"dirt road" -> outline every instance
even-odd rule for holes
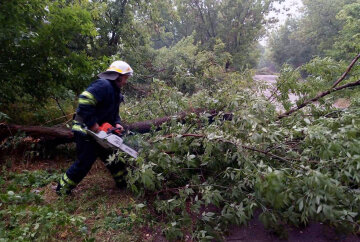
[[[275,88],[276,80],[278,76],[276,75],[255,75],[254,78],[254,80],[265,83],[265,84],[269,85],[269,89],[267,89],[264,93],[264,94],[266,97],[270,97],[272,95],[273,91]],[[290,94],[289,97],[291,102],[294,103],[298,100],[298,97],[296,95],[292,94]]]

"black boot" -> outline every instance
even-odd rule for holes
[[[116,181],[116,185],[118,188],[124,190],[122,189],[126,189],[127,185],[126,181],[124,180],[120,180],[122,181]]]
[[[60,196],[65,195],[70,195],[71,193],[71,189],[64,187],[62,187],[60,183],[59,181],[56,189],[56,193]]]

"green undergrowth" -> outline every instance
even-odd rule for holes
[[[129,195],[119,193],[111,194],[100,185],[96,186],[97,176],[92,178],[96,180],[94,184],[75,195],[63,198],[56,195],[54,189],[55,182],[60,178],[61,173],[50,173],[42,170],[26,171],[19,173],[10,172],[3,167],[0,178],[0,241],[54,241],[58,240],[83,241],[95,241],[107,239],[122,241],[141,241],[144,235],[138,231],[146,224],[152,224],[145,221],[149,217],[141,204],[137,204]],[[101,173],[99,176],[107,176],[111,179],[109,175]]]
[[[1,224],[0,237],[5,241],[19,240],[20,241],[41,240],[45,241],[55,237],[60,229],[71,229],[73,233],[80,235],[80,231],[74,228],[80,227],[84,222],[82,217],[78,216],[73,216],[64,211],[57,210],[56,207],[46,203],[43,198],[43,193],[40,188],[59,178],[59,175],[53,174],[49,174],[43,171],[27,172],[19,174],[8,172],[3,168],[1,179],[1,192],[0,196],[1,202],[1,210],[0,214],[1,218]]]
[[[7,121],[15,124],[28,125],[40,125],[50,126],[65,123],[71,119],[73,114],[75,111],[75,103],[72,101],[75,99],[75,95],[71,91],[70,94],[65,96],[62,98],[49,98],[46,102],[40,103],[35,98],[26,96],[22,98],[19,98],[9,105],[5,107],[0,102],[0,107],[2,111],[7,114],[7,118],[1,116],[0,112],[0,121]]]

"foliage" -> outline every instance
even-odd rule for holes
[[[164,81],[162,81],[155,79],[151,86],[151,90],[153,90],[150,95],[140,100],[134,100],[120,107],[122,118],[128,122],[133,122],[138,121],[149,120],[168,115],[180,112],[187,107],[186,102],[187,101],[186,96],[175,87],[171,87],[166,85]]]
[[[25,107],[29,105],[38,107],[48,102],[50,98],[64,99],[69,90],[78,93],[91,79],[94,72],[98,71],[100,60],[95,60],[87,53],[89,40],[97,34],[90,14],[84,7],[85,2],[69,3],[62,1],[55,1],[39,0],[30,2],[20,0],[3,3],[0,8],[1,14],[0,20],[3,26],[0,32],[0,41],[1,45],[0,64],[3,71],[0,86],[1,110],[16,121],[23,121],[21,118],[17,119],[17,106]]]
[[[301,22],[302,26],[299,35],[305,39],[305,43],[309,46],[313,46],[312,52],[312,56],[318,55],[323,56],[325,53],[325,51],[331,49],[334,43],[334,41],[339,32],[342,28],[342,23],[336,19],[337,13],[347,4],[356,1],[350,0],[330,0],[326,1],[322,0],[317,0],[313,1],[305,0],[303,2],[305,6],[305,11],[303,20]]]
[[[276,64],[281,65],[285,63],[290,64],[295,67],[299,66],[311,59],[312,49],[311,51],[311,46],[307,45],[299,38],[297,38],[299,29],[299,24],[297,20],[293,19],[288,19],[283,26],[280,27],[279,30],[273,32],[269,40],[269,46],[271,49],[272,53],[271,57]]]
[[[15,183],[20,184],[24,187],[38,188],[46,185],[53,181],[57,181],[60,177],[60,175],[58,174],[49,174],[48,172],[42,171],[38,170],[40,171],[29,172],[31,171],[23,171],[23,173],[19,174],[13,173],[9,173],[7,178],[11,180]]]
[[[335,53],[332,55],[339,57],[343,57],[349,59],[357,55],[360,51],[359,41],[360,35],[360,31],[359,27],[360,17],[359,13],[360,9],[360,4],[359,2],[347,5],[338,13],[337,18],[341,21],[345,22],[343,29],[341,30],[338,38],[334,45],[335,49]],[[329,51],[330,53],[333,51]]]
[[[346,66],[344,62],[337,62],[331,58],[314,58],[312,61],[296,69],[288,65],[284,65],[277,83],[277,88],[281,93],[277,97],[279,101],[287,111],[292,105],[289,94],[294,94],[298,97],[297,104],[299,104],[310,98],[315,97],[319,92],[327,90],[335,81],[335,77],[341,76],[341,71],[345,70]],[[306,80],[302,80],[301,75],[304,72],[307,76]],[[337,95],[335,95],[331,98],[326,101],[332,100],[334,102]],[[355,81],[356,75],[349,80]],[[325,104],[324,100],[320,100],[321,104]],[[331,102],[327,102],[327,105],[331,105]]]
[[[252,54],[256,52],[256,42],[263,33],[263,24],[266,22],[264,17],[272,7],[274,0],[264,1],[256,1],[258,0],[246,1],[241,0],[235,1],[230,1],[226,0],[220,1],[209,0],[203,1],[189,0],[187,1],[174,1],[173,6],[169,6],[171,1],[160,1],[154,6],[161,8],[153,12],[151,25],[155,28],[152,32],[152,37],[155,41],[156,46],[168,46],[174,44],[182,39],[191,35],[195,32],[194,38],[196,43],[200,43],[202,49],[210,50],[219,38],[225,45],[225,51],[229,52],[234,58],[227,61],[236,69],[242,69],[248,66],[252,67],[256,65],[257,56]],[[167,18],[171,20],[165,24],[164,23]]]
[[[62,92],[64,93],[59,93],[59,96],[56,95],[50,98],[45,101],[39,103],[32,97],[28,95],[24,96],[21,101],[19,100],[3,108],[9,117],[11,117],[11,122],[15,123],[24,124],[34,125],[39,124],[53,125],[54,124],[65,123],[71,119],[76,108],[74,101],[76,98],[72,91]]]
[[[11,2],[1,6],[2,14],[2,22],[7,21],[4,28],[1,32],[1,57],[2,69],[6,71],[3,73],[1,95],[3,101],[23,100],[23,95],[29,94],[38,100],[42,100],[52,94],[54,90],[59,87],[66,87],[76,90],[88,80],[91,74],[93,62],[91,58],[86,55],[87,45],[87,40],[96,35],[95,27],[92,23],[91,16],[87,11],[83,9],[81,4],[70,4],[66,5],[65,2],[48,2],[45,0],[36,1],[36,4],[18,0],[17,3]],[[19,17],[23,14],[26,18]]]
[[[353,104],[349,109],[341,111],[333,108],[330,104],[336,97],[335,93],[325,100],[281,121],[277,121],[276,107],[259,94],[255,95],[259,88],[245,75],[238,76],[227,75],[225,80],[215,87],[217,91],[203,90],[193,95],[175,99],[170,98],[176,96],[177,90],[165,89],[169,98],[164,101],[171,107],[174,100],[178,100],[181,106],[214,110],[223,110],[217,117],[209,119],[210,114],[206,112],[200,115],[189,115],[184,124],[174,121],[162,126],[162,130],[149,134],[135,137],[141,144],[140,157],[136,160],[131,159],[128,180],[131,190],[149,201],[148,208],[158,215],[166,225],[163,230],[168,239],[172,240],[187,237],[197,240],[221,239],[228,225],[233,224],[244,225],[253,217],[256,211],[260,211],[260,218],[266,227],[280,233],[284,224],[302,226],[314,221],[324,222],[345,231],[359,232],[359,169],[358,134],[360,122],[357,91],[352,90]],[[299,71],[288,67],[283,70],[278,82],[280,95],[274,95],[278,103],[283,103],[285,108],[290,108],[291,104],[287,96],[289,92],[295,93],[303,99],[311,98],[320,91],[328,88],[345,69],[344,63],[325,58],[313,60],[302,68],[307,71],[309,78],[306,82],[298,82],[301,77]],[[141,102],[130,108],[137,116],[144,106]],[[164,115],[162,108],[151,108],[153,117]],[[233,120],[227,121],[223,120],[223,112],[233,112]],[[359,79],[358,71],[354,70],[351,77],[345,82]],[[120,156],[121,160],[128,159]]]
[[[76,234],[81,235],[80,229],[83,224],[84,218],[77,216],[72,216],[65,212],[56,210],[50,205],[44,202],[42,195],[37,189],[50,183],[58,179],[60,174],[50,174],[44,171],[26,172],[20,174],[10,173],[6,174],[4,169],[0,181],[0,205],[1,209],[0,216],[1,220],[0,233],[0,238],[7,240],[20,240],[24,241],[31,240],[48,240],[52,238],[58,233],[58,229],[65,228]]]
[[[119,194],[111,197],[107,191],[103,194],[99,196],[99,189],[91,189],[84,193],[76,199],[51,197],[55,195],[52,186],[59,178],[63,174],[47,172],[42,170],[26,171],[19,173],[11,172],[3,167],[0,178],[0,238],[5,241],[12,240],[30,241],[35,240],[46,241],[60,238],[64,240],[79,240],[92,241],[100,239],[104,239],[104,234],[111,239],[131,241],[139,241],[143,235],[135,232],[149,219],[146,211],[143,205],[139,204],[135,204],[135,200],[127,201],[129,199],[126,195],[122,196],[123,201],[118,198]],[[101,181],[103,177],[96,181],[97,182]],[[111,204],[107,203],[112,200]]]
[[[115,26],[110,26],[107,18],[103,19],[110,7],[118,6],[110,0],[108,5],[94,1],[51,1],[45,0],[27,1],[19,0],[5,3],[0,6],[1,17],[0,42],[0,64],[3,71],[0,86],[1,110],[16,121],[23,122],[22,118],[16,119],[14,108],[9,104],[14,104],[15,108],[19,106],[34,105],[40,106],[48,103],[51,98],[65,100],[71,98],[68,93],[78,94],[93,80],[94,74],[104,70],[112,59],[108,55],[118,55],[117,58],[125,58],[131,63],[137,63],[137,59],[131,58],[129,53],[132,49],[137,58],[147,58],[142,54],[143,50],[136,47],[145,43],[141,34],[136,35],[137,28],[132,34],[119,34],[125,29],[132,29],[132,22],[127,21],[134,18],[128,9]],[[103,38],[107,38],[107,33],[113,30],[109,27],[116,28],[116,41],[108,45]],[[124,10],[112,9],[109,17],[118,16],[116,12]],[[123,26],[122,21],[130,23]],[[131,39],[124,39],[127,35]],[[135,39],[140,41],[135,44]],[[134,64],[134,68],[139,66]],[[136,68],[139,72],[141,68]]]
[[[82,1],[17,0],[4,2],[0,7],[0,65],[4,71],[0,81],[1,119],[8,118],[21,122],[45,122],[61,115],[73,112],[73,99],[91,80],[95,74],[105,69],[111,60],[126,59],[136,70],[132,85],[143,84],[149,88],[140,99],[133,97],[121,108],[121,117],[129,122],[142,121],[164,116],[174,117],[158,131],[126,138],[127,144],[140,149],[140,157],[136,160],[119,153],[119,161],[129,164],[128,187],[143,202],[136,205],[134,200],[117,202],[111,209],[102,204],[111,196],[102,194],[97,185],[77,202],[59,198],[53,205],[46,202],[42,193],[51,182],[59,178],[59,174],[26,171],[21,174],[10,173],[3,169],[0,179],[0,236],[9,240],[49,240],[68,230],[70,239],[81,237],[93,239],[93,235],[121,229],[125,231],[121,240],[131,240],[134,233],[143,223],[160,225],[168,239],[221,240],[230,224],[245,225],[257,212],[266,228],[280,233],[286,225],[304,226],[313,221],[323,222],[346,231],[359,233],[360,216],[359,171],[360,96],[358,90],[351,89],[335,93],[279,121],[278,111],[288,110],[323,91],[328,90],[345,69],[347,63],[341,60],[358,50],[358,4],[350,0],[304,1],[306,7],[305,18],[298,20],[290,20],[272,36],[273,57],[279,66],[285,63],[276,84],[276,91],[270,99],[262,95],[268,88],[253,82],[253,71],[236,72],[247,66],[254,66],[259,55],[256,42],[263,31],[264,16],[275,1],[212,1],[146,1],[106,0]],[[332,104],[339,94],[352,101],[348,109],[335,109]],[[359,64],[342,83],[359,80]],[[2,143],[0,148],[19,144],[20,135]],[[174,115],[184,110],[190,112],[180,123]],[[295,105],[289,98],[289,94],[295,94],[300,98]],[[91,226],[80,216],[75,214],[87,214]],[[321,57],[311,59],[315,55],[324,56],[328,52],[335,58]],[[199,114],[191,113],[195,108],[205,110]],[[306,80],[300,78],[305,72]]]
[[[225,45],[219,38],[211,51],[201,51],[198,45],[193,45],[194,39],[193,35],[188,37],[183,39],[171,48],[162,48],[157,51],[156,57],[153,63],[154,69],[158,70],[158,74],[156,76],[160,79],[165,81],[169,85],[177,87],[179,91],[191,94],[202,88],[209,88],[216,83],[222,80],[226,62],[231,59],[231,54],[225,51]]]
[[[259,55],[257,41],[262,34],[265,16],[277,0],[254,1],[177,1],[101,0],[59,1],[41,0],[31,1],[18,0],[2,4],[0,8],[2,26],[0,30],[0,66],[4,70],[0,84],[1,112],[9,116],[15,122],[28,123],[31,119],[31,124],[45,122],[42,113],[39,118],[25,112],[24,117],[17,117],[18,107],[26,110],[28,105],[40,110],[53,99],[62,101],[73,100],[67,93],[79,94],[93,79],[96,74],[104,70],[110,62],[116,59],[125,59],[136,71],[132,82],[150,84],[153,77],[165,81],[183,92],[192,93],[203,87],[207,88],[220,79],[219,74],[224,69],[242,69],[255,66]],[[62,115],[72,113],[73,110],[67,112]]]
[[[2,112],[0,112],[0,121],[2,121],[9,120],[9,116],[6,114]]]

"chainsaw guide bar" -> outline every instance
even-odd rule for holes
[[[104,131],[101,131],[97,133],[90,131],[92,130],[87,130],[87,132],[90,136],[94,138],[96,142],[100,144],[103,147],[107,149],[111,149],[116,150],[120,149],[122,151],[126,153],[134,158],[137,158],[138,154],[135,150],[124,144],[123,139],[117,135],[113,134],[112,133],[108,134]]]

